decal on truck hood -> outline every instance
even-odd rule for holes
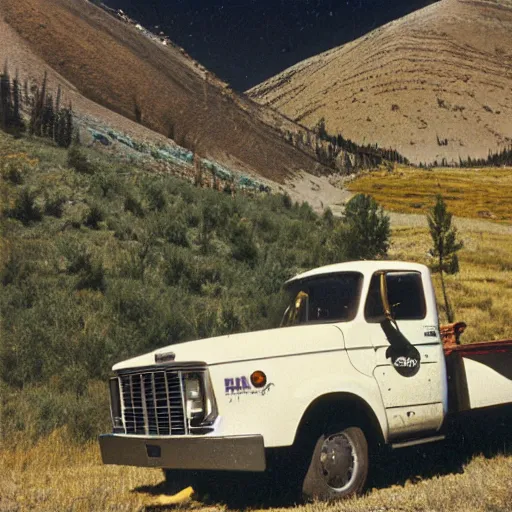
[[[240,396],[247,395],[256,395],[265,396],[275,384],[273,383],[266,383],[264,387],[257,388],[250,384],[250,379],[245,376],[239,377],[229,377],[224,379],[225,396],[235,397],[239,400]]]

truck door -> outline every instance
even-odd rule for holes
[[[374,377],[378,383],[386,411],[388,421],[390,438],[403,438],[412,437],[421,432],[435,431],[439,429],[443,421],[446,404],[446,378],[445,361],[438,326],[438,321],[434,295],[429,274],[410,270],[384,272],[376,272],[371,279],[364,310],[368,330],[375,355]],[[382,298],[385,287],[391,312],[391,318],[385,318],[385,308]]]

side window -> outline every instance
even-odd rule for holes
[[[416,272],[388,272],[386,275],[389,302],[396,320],[420,320],[425,318],[426,314],[426,307],[423,287],[420,273]],[[369,290],[365,306],[365,318],[370,323],[380,322],[384,313],[380,292],[380,274],[376,273],[372,277]]]

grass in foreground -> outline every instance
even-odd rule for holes
[[[393,171],[376,171],[361,176],[349,185],[350,191],[370,194],[387,210],[403,213],[417,213],[422,214],[433,205],[435,194],[442,194],[450,211],[458,217],[481,218],[504,223],[512,223],[512,168],[456,169],[440,169],[422,170],[403,167],[399,167]]]
[[[14,450],[0,449],[0,511],[128,511],[169,510],[177,506],[161,504],[169,501],[171,492],[162,484],[161,470],[101,465],[98,447],[92,443],[81,446],[74,445],[63,432],[56,432],[31,448]],[[414,468],[407,479],[388,480],[384,486],[378,485],[363,497],[331,505],[318,503],[290,508],[289,502],[286,509],[272,508],[276,501],[264,497],[259,501],[253,501],[249,492],[245,492],[243,505],[231,503],[236,486],[221,490],[227,504],[202,503],[191,498],[178,506],[183,510],[200,510],[223,511],[249,507],[300,512],[331,511],[349,512],[434,511],[509,512],[512,501],[512,488],[510,484],[512,473],[512,455],[499,455],[489,458],[478,454],[467,462],[464,455],[455,453],[442,475],[431,477],[438,461],[447,459],[443,444],[421,450],[413,449],[384,461],[381,470],[384,475],[405,463]]]

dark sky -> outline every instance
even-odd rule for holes
[[[104,0],[110,7],[123,9],[128,15],[151,29],[157,24],[175,42],[202,64],[238,90],[243,91],[259,83],[301,60],[354,39],[385,23],[432,3],[437,0]]]

